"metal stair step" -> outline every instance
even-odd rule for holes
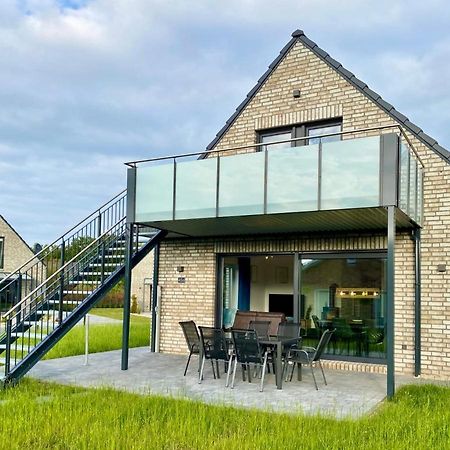
[[[63,300],[63,305],[70,305],[73,303],[79,303],[83,301],[83,299],[75,299],[71,300]],[[46,301],[50,304],[55,305],[60,303],[60,300],[56,299],[53,299]],[[82,295],[81,292],[80,295]]]
[[[100,284],[100,281],[98,280],[74,280],[69,282],[68,283],[68,284],[73,285],[84,285],[82,284],[89,285],[96,285]]]
[[[79,273],[80,276],[100,276],[102,275],[102,272],[94,272],[84,271]],[[113,273],[111,272],[106,272],[106,270],[103,274],[104,276],[108,276]]]
[[[64,290],[63,293],[63,295],[82,295],[84,296],[89,295],[95,291],[84,291],[68,290]],[[59,302],[59,300],[48,300],[50,301]],[[67,303],[67,300],[66,301]]]

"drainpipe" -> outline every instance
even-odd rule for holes
[[[415,351],[414,366],[414,376],[418,378],[421,374],[421,232],[420,228],[415,228],[412,234],[412,238],[414,241],[415,274],[415,304],[414,302],[415,310],[415,334],[414,347]]]
[[[392,398],[395,392],[395,354],[394,350],[395,346],[394,342],[395,338],[395,319],[394,315],[395,311],[394,298],[395,286],[394,288],[395,278],[395,237],[396,233],[395,212],[395,206],[388,206],[388,223],[387,242],[388,246],[387,251],[387,284],[386,282],[387,292],[386,319],[387,363],[387,395],[388,399]]]
[[[154,249],[153,279],[152,286],[152,311],[151,350],[152,352],[159,351],[159,349],[156,344],[158,340],[159,341],[157,320],[159,320],[159,310],[160,302],[158,289],[159,269],[159,260],[160,246],[161,245],[157,244]]]

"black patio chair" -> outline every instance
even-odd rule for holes
[[[204,364],[208,358],[211,362],[214,380],[216,377],[216,373],[213,360],[216,362],[217,378],[220,378],[220,374],[218,361],[224,361],[226,367],[229,367],[229,354],[227,341],[223,330],[219,328],[207,327],[199,327],[202,350],[202,358],[199,376],[199,384],[203,381]],[[227,372],[229,372],[228,368]]]
[[[259,343],[257,333],[253,330],[232,330],[232,334],[234,347],[234,353],[232,357],[232,363],[234,361],[233,373],[232,377],[231,388],[234,388],[235,378],[238,363],[239,364],[247,369],[248,382],[251,382],[251,371],[250,364],[254,364],[258,366],[261,378],[260,387],[260,391],[263,392],[265,371],[266,370],[268,354],[267,350],[263,351]],[[231,363],[227,376],[227,381],[226,386],[229,386],[229,377],[232,365]]]
[[[289,339],[295,341],[285,345],[283,345],[282,354],[284,360],[290,348],[300,348],[302,339],[301,336],[301,326],[299,323],[291,322],[281,322],[278,326],[277,333],[277,338],[285,339]],[[273,352],[269,352],[269,362],[271,362],[273,366],[274,374],[275,372],[275,360]]]
[[[253,321],[253,320],[249,322],[249,329],[255,331],[257,335],[259,340],[265,340],[269,338],[269,330],[271,322],[269,321]]]
[[[385,337],[384,328],[367,328],[365,337],[366,339],[365,346],[366,356],[370,356],[370,351],[372,347],[377,350],[379,358],[383,357],[384,353],[384,341]]]
[[[326,329],[323,333],[318,344],[317,348],[309,347],[305,347],[301,349],[291,349],[286,360],[292,362],[292,371],[290,377],[290,381],[292,381],[295,365],[296,364],[305,364],[310,367],[316,389],[318,390],[317,382],[315,377],[313,365],[316,363],[320,366],[325,385],[327,385],[326,379],[321,361],[322,354],[329,342],[335,330],[330,330]]]
[[[319,319],[317,315],[312,315],[311,317],[313,321],[315,329],[317,334],[317,338],[320,338],[322,334],[323,328],[320,324],[320,323]]]
[[[179,323],[181,327],[188,347],[189,353],[188,359],[185,368],[184,375],[185,377],[189,366],[192,354],[199,354],[200,348],[200,339],[197,327],[194,321],[183,321]]]

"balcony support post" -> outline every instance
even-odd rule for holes
[[[418,227],[413,230],[413,237],[415,248],[415,342],[414,348],[415,352],[414,365],[414,373],[415,377],[419,377],[421,373],[421,229]]]
[[[394,335],[395,331],[394,322],[395,307],[394,302],[395,262],[395,236],[396,232],[395,227],[395,206],[388,206],[387,247],[387,289],[386,322],[387,359],[387,395],[388,399],[392,398],[395,392],[395,369],[394,346]]]
[[[123,318],[122,350],[121,366],[121,370],[128,370],[129,343],[130,319],[131,305],[131,289],[132,267],[131,260],[132,262],[134,225],[133,223],[126,223],[126,243],[125,266],[125,276],[124,295]]]

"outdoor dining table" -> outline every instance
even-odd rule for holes
[[[289,347],[298,343],[298,338],[292,338],[273,336],[269,336],[269,339],[260,339],[259,342],[261,345],[267,348],[271,348],[275,350],[275,373],[277,389],[282,389],[283,377],[283,363],[282,359],[283,349]],[[301,380],[301,366],[302,365],[298,364],[298,380]]]

